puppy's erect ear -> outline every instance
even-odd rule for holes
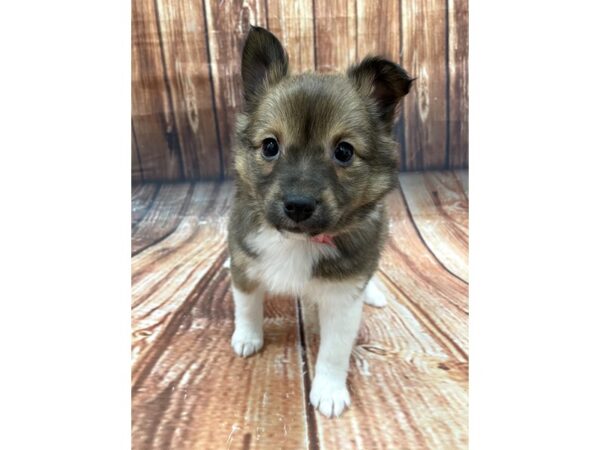
[[[243,51],[242,60],[242,76],[244,92],[247,107],[251,109],[255,102],[256,98],[260,96],[269,85],[275,84],[287,75],[288,67],[288,58],[286,53],[278,39],[271,32],[259,27],[251,27],[246,39]]]
[[[402,67],[392,62],[377,56],[368,56],[360,64],[353,66],[348,69],[348,75],[361,95],[372,98],[375,102],[381,119],[386,125],[391,127],[396,107],[402,97],[409,93],[412,82],[414,81]]]

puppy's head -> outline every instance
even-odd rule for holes
[[[325,75],[313,74],[289,75],[287,55],[277,38],[263,28],[250,29],[243,52],[242,64],[245,110],[238,119],[235,167],[240,184],[250,198],[247,207],[259,213],[264,222],[280,230],[315,235],[322,233],[337,234],[361,219],[361,212],[378,202],[396,183],[397,156],[391,134],[395,111],[400,99],[409,92],[412,80],[400,66],[379,57],[369,57],[349,69],[346,75]]]

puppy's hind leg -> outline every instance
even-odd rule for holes
[[[366,304],[379,308],[383,307],[387,305],[387,301],[384,294],[379,281],[377,280],[375,275],[369,280],[363,295],[363,299]]]
[[[263,345],[263,304],[264,290],[257,286],[252,292],[248,293],[242,291],[232,285],[234,303],[235,305],[235,330],[231,340],[231,344],[235,352],[240,356],[246,357],[255,353],[261,349]]]

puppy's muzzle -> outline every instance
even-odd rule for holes
[[[297,195],[286,195],[283,200],[283,208],[286,215],[288,217],[297,223],[304,221],[311,217],[316,208],[316,200],[312,197]]]

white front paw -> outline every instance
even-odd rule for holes
[[[316,375],[314,379],[310,394],[310,403],[324,415],[328,417],[337,417],[343,412],[345,408],[351,405],[350,396],[345,384],[345,380],[340,381],[329,377]]]
[[[236,354],[243,357],[249,356],[255,353],[261,349],[263,345],[263,337],[261,332],[249,331],[251,330],[235,328],[236,329],[232,337],[231,344]]]

